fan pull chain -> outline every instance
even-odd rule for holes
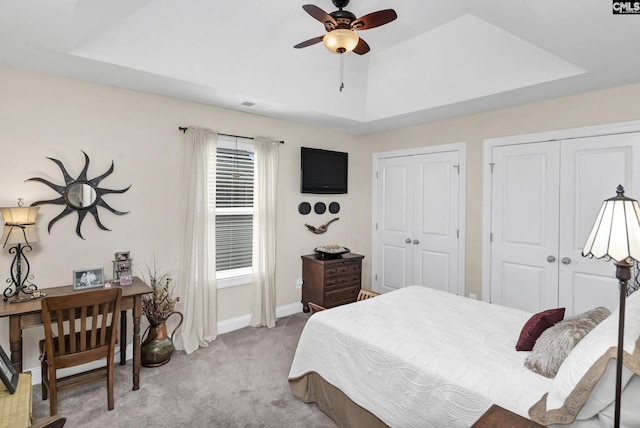
[[[340,85],[339,90],[341,93],[344,87],[343,77],[344,59],[344,54],[341,54],[339,55],[340,59]]]

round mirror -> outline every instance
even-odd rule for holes
[[[92,206],[96,199],[96,191],[90,184],[77,182],[68,186],[65,195],[65,199],[68,205],[77,209],[83,209]]]

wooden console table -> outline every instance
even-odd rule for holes
[[[121,365],[126,364],[126,334],[127,330],[126,311],[132,309],[133,319],[133,390],[139,390],[139,378],[141,357],[140,320],[142,313],[142,296],[153,291],[150,287],[135,276],[131,285],[121,286],[122,290],[120,338],[120,347]],[[41,314],[41,298],[19,303],[10,303],[10,301],[0,301],[0,317],[9,317],[10,354],[11,361],[17,372],[22,372],[22,330],[29,327],[42,325]],[[91,292],[91,290],[74,291],[72,285],[39,289],[48,296],[53,296],[77,293]]]

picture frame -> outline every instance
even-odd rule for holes
[[[94,288],[100,288],[104,287],[104,275],[103,268],[94,268],[96,269],[91,269],[73,270],[73,290],[82,290]]]
[[[14,394],[16,390],[17,385],[19,376],[8,357],[0,345],[0,378],[10,394]]]
[[[116,252],[115,255],[115,260],[118,261],[128,261],[129,259],[130,251],[125,251],[121,252]]]

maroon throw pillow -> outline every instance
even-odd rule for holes
[[[522,329],[520,336],[516,345],[516,350],[521,351],[531,351],[538,337],[547,329],[564,319],[565,308],[556,308],[547,310],[534,314],[525,324]]]

